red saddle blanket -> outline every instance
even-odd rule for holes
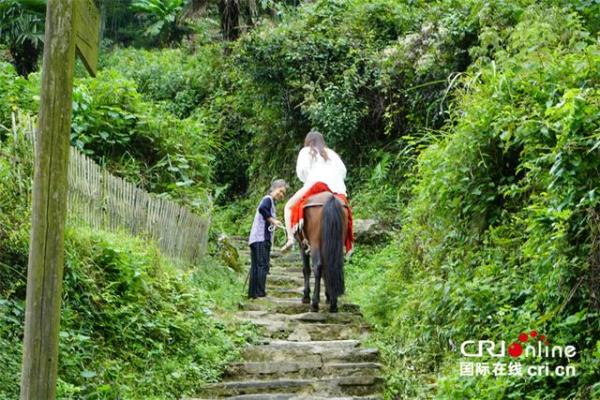
[[[304,207],[308,199],[312,196],[319,193],[327,191],[333,193],[325,183],[317,182],[307,192],[291,209],[291,220],[294,233],[303,228],[304,220]],[[353,232],[352,213],[347,199],[345,195],[337,193],[333,194],[345,203],[348,210],[348,230],[345,243],[346,252],[349,252],[352,248],[354,239]]]

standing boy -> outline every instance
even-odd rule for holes
[[[266,279],[269,269],[272,238],[272,233],[270,229],[273,226],[280,226],[281,222],[276,219],[276,213],[275,202],[284,198],[288,186],[285,180],[279,179],[273,182],[267,195],[263,197],[256,211],[249,239],[249,243],[251,250],[251,264],[248,297],[252,299],[266,296]]]

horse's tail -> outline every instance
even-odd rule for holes
[[[334,195],[324,203],[322,212],[321,229],[321,242],[320,247],[324,270],[325,285],[330,298],[344,294],[345,290],[343,265],[344,259],[344,254],[343,231],[346,227],[343,226],[343,207]]]

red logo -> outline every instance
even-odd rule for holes
[[[518,342],[514,342],[510,344],[508,348],[508,352],[511,357],[516,358],[520,356],[523,352],[523,347],[520,343],[525,343],[531,340],[536,340],[536,337],[539,342],[543,342],[547,346],[549,346],[550,342],[544,335],[538,335],[538,331],[532,330],[529,334],[525,333],[521,333],[518,337]]]

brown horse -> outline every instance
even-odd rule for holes
[[[324,192],[314,195],[308,199],[304,208],[304,225],[302,231],[297,237],[300,242],[303,264],[304,286],[304,294],[302,302],[306,304],[310,302],[310,291],[311,257],[315,280],[315,285],[311,305],[311,311],[318,312],[319,308],[321,277],[324,281],[327,301],[330,305],[330,312],[337,312],[337,298],[345,292],[343,264],[344,260],[344,246],[347,234],[348,218],[348,210],[342,202],[330,192]]]

